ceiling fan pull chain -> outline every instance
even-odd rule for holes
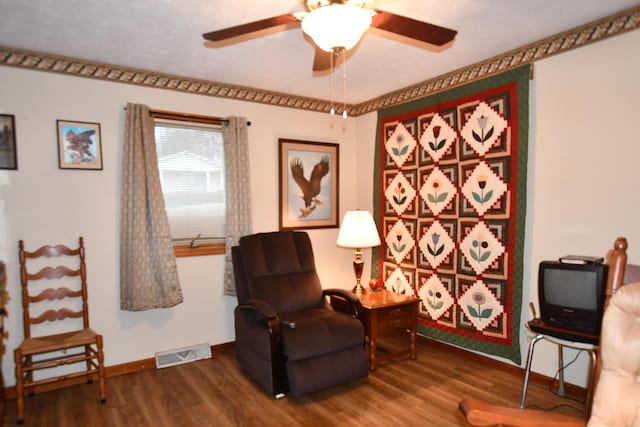
[[[334,100],[334,73],[335,69],[334,64],[334,59],[335,51],[332,50],[330,53],[330,94],[331,102],[330,115],[333,116],[335,115]]]
[[[346,84],[346,49],[342,49],[343,67],[343,111],[342,116],[345,121],[347,117],[346,102],[346,93],[347,89]]]

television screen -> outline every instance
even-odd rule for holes
[[[543,281],[545,287],[544,292],[547,302],[554,305],[589,310],[596,310],[598,301],[597,292],[598,285],[596,285],[597,275],[595,271],[588,271],[557,269],[545,269]]]
[[[541,319],[545,324],[571,332],[580,332],[595,336],[599,335],[605,296],[608,266],[598,262],[574,262],[542,261],[539,267],[538,278]],[[566,334],[560,338],[568,339]]]

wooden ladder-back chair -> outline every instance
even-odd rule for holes
[[[100,402],[106,402],[106,390],[103,351],[103,337],[89,327],[84,239],[80,236],[78,248],[71,249],[63,245],[52,246],[46,245],[32,252],[25,251],[23,240],[19,240],[19,253],[21,288],[23,312],[24,339],[14,351],[15,362],[17,418],[19,423],[24,422],[24,395],[27,390],[31,395],[38,386],[51,386],[53,383],[63,381],[65,385],[69,384],[68,380],[85,376],[90,383],[97,376],[99,380]],[[45,322],[55,322],[55,333],[46,335],[41,332]],[[58,373],[69,370],[63,366],[76,364],[85,368],[81,371]],[[53,267],[54,263],[64,263]]]
[[[472,399],[464,399],[459,402],[459,408],[471,426],[525,426],[584,427],[589,420],[589,425],[607,426],[612,425],[634,425],[619,422],[630,410],[638,412],[638,408],[617,409],[616,402],[609,402],[603,391],[598,392],[597,387],[601,378],[605,373],[607,364],[616,366],[619,362],[614,360],[621,352],[613,348],[617,345],[613,342],[618,338],[620,322],[633,322],[640,314],[640,306],[636,306],[640,299],[640,266],[627,264],[627,240],[621,237],[615,240],[613,249],[606,255],[609,271],[604,307],[608,308],[615,299],[613,297],[622,285],[633,283],[624,296],[620,294],[620,299],[610,315],[607,308],[603,321],[602,334],[597,352],[594,382],[587,387],[595,387],[596,391],[593,403],[594,411],[591,418],[591,401],[585,401],[585,414],[588,419],[538,410],[506,407]],[[628,332],[626,339],[640,342],[637,331]],[[638,357],[635,351],[640,345],[628,343],[632,347],[627,352],[632,357]],[[609,377],[615,377],[620,372],[608,372]],[[608,419],[616,418],[617,424],[610,424]],[[630,377],[636,377],[638,373],[631,373]],[[635,393],[640,389],[636,384]],[[622,320],[623,316],[632,320]],[[602,412],[610,412],[603,416]]]

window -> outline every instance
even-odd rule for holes
[[[155,126],[155,136],[161,185],[176,256],[200,255],[224,252],[225,222],[225,183],[223,133],[220,119],[201,116],[188,116],[177,113],[158,112],[153,111]]]

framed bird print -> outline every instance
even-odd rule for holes
[[[339,221],[338,217],[339,209],[338,203],[339,179],[339,144],[283,139],[279,139],[279,230],[307,229],[316,228],[337,228]]]
[[[95,123],[61,120],[57,120],[58,149],[60,169],[85,169],[102,170],[102,157],[101,146],[100,123]]]

